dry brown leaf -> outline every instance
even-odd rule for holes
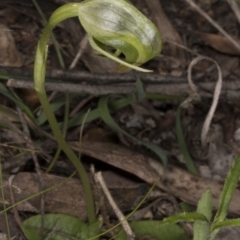
[[[240,55],[240,50],[236,47],[225,37],[220,35],[207,33],[201,32],[193,32],[209,45],[216,50],[222,53],[234,55]],[[239,39],[235,39],[235,41],[237,41],[240,45],[240,41]]]
[[[100,142],[98,141],[105,142],[111,142],[115,140],[116,142],[116,139],[114,135],[110,132],[102,128],[96,127],[97,128],[93,128],[89,129],[83,137],[83,141],[90,142]]]
[[[4,25],[0,23],[0,64],[4,66],[13,67],[21,67],[23,64],[23,60],[21,55],[17,49],[15,43],[14,39],[12,35],[11,30]]]
[[[76,179],[68,179],[65,183],[49,191],[44,194],[45,202],[45,213],[60,213],[67,214],[78,217],[83,221],[87,220],[87,214],[84,199],[84,194],[80,180]],[[135,207],[148,190],[148,185],[136,182],[130,179],[128,179],[112,172],[103,172],[104,178],[111,193],[122,211],[128,211]],[[12,187],[14,194],[15,202],[18,202],[31,196],[39,192],[39,182],[37,174],[35,173],[22,172],[17,174],[13,181]],[[20,211],[25,211],[38,213],[40,209],[40,197],[35,197],[18,205],[17,208]],[[46,185],[46,189],[55,185],[63,181],[65,178],[49,174],[45,174],[43,175]],[[11,206],[10,193],[8,184],[9,174],[3,172],[3,181],[5,202],[7,207]],[[107,202],[104,202],[107,212],[111,214],[112,212],[111,206]],[[0,200],[2,203],[2,199],[0,196]],[[97,197],[94,199],[98,200]],[[124,199],[121,197],[124,196]]]
[[[95,143],[83,143],[81,150],[85,154],[128,172],[137,176],[152,185],[156,181],[158,181],[157,186],[170,194],[175,196],[188,203],[196,205],[198,202],[202,194],[207,188],[211,188],[213,199],[213,209],[218,209],[219,200],[223,185],[217,182],[190,174],[189,172],[169,164],[166,172],[164,181],[160,180],[164,173],[164,168],[160,162],[154,159],[115,144],[107,143]],[[233,196],[232,201],[229,208],[229,212],[233,214],[240,214],[239,204],[240,194],[240,190],[236,189]],[[70,143],[73,149],[78,150],[78,143]]]

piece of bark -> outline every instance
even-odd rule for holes
[[[136,152],[112,143],[102,143],[93,142],[89,143],[82,143],[82,153],[95,158],[116,167],[135,175],[136,176],[150,184],[152,184],[156,181],[158,181],[157,186],[168,193],[173,195],[188,203],[196,205],[205,189],[210,188],[212,192],[213,204],[213,208],[215,211],[218,207],[220,195],[223,188],[223,185],[217,182],[190,174],[189,172],[169,164],[165,176],[165,181],[161,180],[164,174],[164,169],[161,163],[155,159],[148,157]],[[240,214],[239,202],[240,196],[240,190],[236,188],[229,209],[229,213],[234,214]],[[71,143],[72,148],[78,150],[78,143]]]
[[[137,93],[137,89],[135,84],[116,84],[100,86],[97,83],[93,85],[87,85],[83,83],[75,84],[69,83],[46,83],[44,88],[48,91],[52,90],[61,92],[84,93],[95,95],[120,94],[128,94]],[[170,83],[164,82],[159,84],[144,84],[146,93],[154,93],[177,96],[181,96],[186,97],[191,91],[187,82]],[[223,88],[221,94],[221,98],[225,100],[228,99],[235,100],[239,99],[240,93],[240,84],[238,80],[232,80],[230,81],[223,81]],[[198,84],[199,89],[199,93],[201,97],[212,97],[212,93],[210,93],[215,87],[216,83],[212,82],[203,82]],[[6,85],[9,87],[20,88],[29,88],[33,90],[34,86],[33,82],[15,79],[9,79]]]

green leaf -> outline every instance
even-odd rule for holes
[[[148,239],[165,240],[187,240],[189,239],[186,235],[183,229],[183,228],[176,224],[159,225],[160,221],[153,221],[147,220],[149,221],[140,221],[132,222],[131,221],[130,226],[134,233],[135,233],[136,237],[146,239],[143,237],[151,237]],[[119,240],[127,240],[126,232],[122,231],[117,235],[118,236],[114,239]]]
[[[61,108],[61,107],[65,105],[65,100],[66,102],[65,98],[60,98],[62,99],[59,99],[55,101],[50,104],[52,111],[54,112]],[[46,118],[45,112],[42,111],[37,120],[38,124],[38,125],[42,125],[43,124],[47,121],[47,116]]]
[[[28,240],[44,240],[47,238],[50,240],[66,240],[70,239],[75,238],[79,240],[85,240],[89,238],[93,237],[98,234],[100,230],[100,226],[99,222],[93,224],[88,227],[85,223],[81,222],[78,218],[68,215],[64,214],[45,214],[44,217],[44,226],[41,236],[39,233],[41,225],[42,220],[40,215],[35,216],[28,219],[24,221],[21,228]]]
[[[12,109],[7,107],[3,105],[0,105],[0,115],[5,118],[12,122],[20,122],[19,115],[18,116],[17,112],[13,111]],[[11,125],[11,124],[8,123],[8,121],[0,120],[0,127],[11,129],[14,131]]]
[[[33,115],[31,110],[15,95],[14,95],[9,91],[8,90],[1,82],[0,85],[0,93],[2,94],[14,102],[21,110],[27,114],[29,118],[35,122],[36,122],[36,121]]]
[[[186,161],[187,170],[193,174],[198,175],[198,173],[193,162],[189,153],[188,150],[184,137],[183,130],[182,132],[181,119],[181,107],[179,107],[177,111],[176,120],[176,130],[178,142],[180,149],[185,161]]]
[[[100,118],[100,112],[98,108],[90,111],[85,118],[85,111],[71,119],[69,121],[68,127],[72,127],[81,125],[84,119],[86,124],[87,123],[97,119]],[[110,112],[114,112],[130,104],[134,98],[134,96],[133,95],[129,95],[127,96],[117,100],[110,103],[109,104],[109,108]],[[58,125],[61,127],[62,127],[62,123]]]
[[[213,222],[210,229],[211,236],[210,239],[213,240],[217,234],[220,228],[215,226],[221,225],[221,221],[222,223],[224,221],[226,217],[228,212],[228,208],[235,190],[236,189],[240,174],[240,156],[238,156],[232,164],[227,176],[225,179],[225,183],[220,197],[220,202],[218,210],[216,214]]]
[[[214,229],[214,225],[217,223],[224,221],[226,217],[228,212],[228,208],[232,198],[233,194],[235,190],[236,189],[240,174],[240,156],[238,156],[232,164],[232,165],[225,180],[224,186],[220,197],[220,202],[218,210],[215,216],[214,221],[212,226]]]
[[[11,108],[9,108],[5,106],[0,104],[0,115],[12,122],[20,122],[19,116],[18,113]]]
[[[109,100],[110,96],[104,96],[99,99],[98,106],[102,120],[111,128],[115,131],[122,133],[138,142],[142,144],[149,149],[155,153],[162,161],[165,167],[166,167],[167,163],[167,157],[163,150],[156,145],[152,143],[141,140],[134,137],[123,130],[117,125],[111,116],[108,106],[108,98]]]
[[[177,222],[182,221],[191,222],[196,221],[198,220],[204,222],[208,222],[208,219],[203,214],[199,213],[191,213],[186,212],[178,214],[165,218],[162,222],[161,220],[161,224],[172,223],[179,223]]]
[[[207,235],[209,235],[210,227],[209,223],[211,221],[212,213],[212,197],[211,190],[209,189],[207,189],[202,195],[198,203],[197,212],[198,213],[203,214],[207,218],[209,222],[197,221],[194,222],[194,240],[205,240]]]
[[[137,97],[138,101],[141,101],[146,98],[146,95],[142,82],[138,76],[137,78],[136,84],[137,92]]]
[[[228,219],[222,222],[216,223],[214,226],[212,230],[215,231],[217,230],[218,231],[223,228],[228,227],[239,227],[240,225],[240,218],[236,218],[238,219]]]

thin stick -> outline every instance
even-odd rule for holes
[[[240,50],[240,45],[234,40],[236,39],[232,39],[234,38],[228,34],[222,27],[207,14],[197,5],[191,0],[184,0],[193,8],[201,15],[210,23],[221,33],[238,49]]]
[[[102,176],[102,174],[103,173],[99,172],[95,174],[97,180],[102,188],[103,191],[110,204],[119,220],[121,221],[122,226],[126,233],[128,237],[128,240],[134,240],[135,236],[135,235],[131,229],[125,217],[118,207],[114,200],[113,199],[110,193]]]
[[[237,19],[240,24],[240,11],[239,6],[235,0],[227,0],[227,1],[229,4],[233,12],[234,12]]]
[[[69,68],[69,70],[73,69],[76,65],[79,60],[84,52],[84,51],[86,48],[88,42],[88,38],[86,34],[81,41],[79,45],[80,45],[79,51],[78,52],[71,64]]]
[[[85,93],[95,95],[118,94],[131,94],[136,93],[136,89],[135,84],[130,83],[126,84],[98,85],[99,84],[92,85],[88,85],[81,83],[77,84],[71,83],[46,83],[45,86],[46,90],[50,91],[51,90],[56,89],[60,92],[66,91],[76,93]],[[144,84],[145,90],[147,94],[155,93],[160,94],[169,95],[173,97],[181,96],[185,96],[191,92],[189,85],[186,80],[181,79],[178,81],[171,82],[165,81],[155,84]],[[226,99],[238,99],[240,96],[240,83],[239,79],[231,80],[226,78],[223,82],[221,97],[224,97]],[[212,97],[211,91],[215,91],[214,90],[216,83],[212,81],[210,82],[198,82],[197,87],[198,85],[199,94],[204,97]],[[33,89],[34,87],[32,82],[27,82],[23,80],[14,79],[10,79],[7,83],[7,87],[21,88],[25,88]]]

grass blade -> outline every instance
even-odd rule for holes
[[[164,166],[166,167],[167,163],[167,157],[166,155],[161,148],[152,143],[141,140],[134,137],[129,134],[123,130],[116,124],[111,115],[109,111],[108,105],[108,101],[110,97],[111,96],[104,96],[99,99],[98,108],[100,112],[101,117],[104,122],[115,131],[120,132],[140,143],[155,153],[162,161]]]
[[[228,227],[239,227],[240,225],[240,218],[236,218],[238,219],[228,219],[222,222],[220,222],[214,225],[213,231],[217,231],[216,230],[218,231],[223,228]]]
[[[226,217],[228,212],[228,208],[234,192],[237,185],[240,174],[240,156],[238,156],[233,163],[229,172],[225,180],[225,182],[220,199],[219,209],[218,210],[215,216],[214,221],[212,227],[213,230],[215,225],[216,224],[225,220]]]
[[[196,221],[208,222],[208,219],[204,215],[200,213],[195,213],[186,212],[178,214],[162,219],[164,220],[160,223],[162,224],[175,223],[177,223],[181,221],[191,222]]]
[[[146,98],[146,95],[142,82],[138,76],[137,78],[136,85],[137,93],[137,97],[138,101],[141,101]]]
[[[198,173],[193,162],[188,150],[184,137],[183,130],[182,132],[181,119],[181,107],[179,107],[177,111],[176,120],[176,130],[179,147],[186,163],[186,164],[188,171],[192,173],[193,174],[198,175]]]
[[[13,94],[9,92],[7,88],[1,83],[0,84],[0,93],[2,94],[14,102],[21,110],[27,114],[29,118],[35,122],[36,122],[36,121],[33,114],[32,115],[32,111],[15,95],[14,97]]]

